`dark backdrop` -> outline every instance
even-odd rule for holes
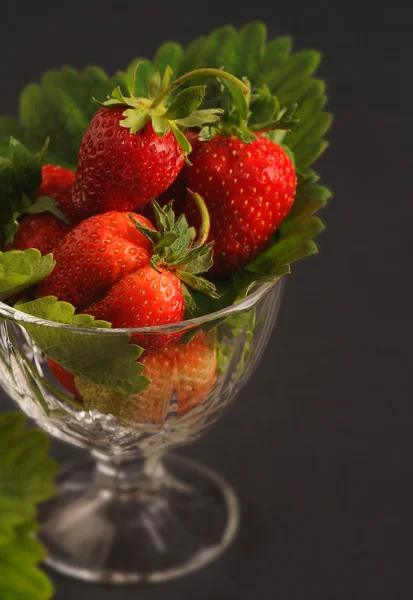
[[[411,276],[412,158],[411,100],[412,18],[393,2],[382,9],[361,3],[299,2],[265,4],[256,0],[249,6],[227,2],[198,4],[115,2],[37,3],[25,7],[20,3],[3,3],[0,16],[1,80],[0,113],[15,112],[19,90],[29,80],[37,80],[45,69],[68,63],[78,67],[97,62],[111,73],[137,55],[151,55],[163,40],[173,38],[184,44],[217,26],[231,22],[238,26],[257,18],[267,21],[270,36],[289,33],[295,37],[297,49],[312,45],[326,54],[319,75],[328,80],[329,109],[337,116],[329,137],[332,145],[316,166],[324,183],[332,188],[335,197],[323,214],[328,228],[319,238],[320,254],[297,265],[289,278],[280,317],[262,363],[232,409],[205,439],[182,451],[221,471],[238,490],[243,509],[242,527],[235,543],[218,562],[182,580],[145,590],[95,588],[53,575],[59,600],[78,598],[94,600],[139,598],[157,600],[277,598],[284,600],[311,598],[339,600],[381,598],[396,600],[412,598],[411,553],[413,495],[411,491],[413,410],[407,370],[411,362],[411,306],[406,287]],[[55,455],[62,459],[74,453],[70,447],[55,443]],[[1,410],[14,408],[2,395]]]

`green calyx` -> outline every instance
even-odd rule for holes
[[[157,230],[153,230],[137,222],[129,213],[129,216],[138,230],[146,236],[153,244],[153,253],[150,263],[153,268],[157,270],[161,266],[174,273],[184,284],[213,298],[219,297],[214,284],[200,276],[211,268],[213,263],[212,242],[206,243],[209,233],[210,224],[208,211],[204,202],[200,195],[193,193],[193,198],[199,209],[202,223],[200,228],[198,238],[195,228],[188,225],[185,215],[181,215],[176,220],[171,201],[164,209],[154,200],[152,204],[155,213],[157,225]],[[184,285],[185,296],[189,299],[189,292]]]
[[[170,99],[171,94],[179,87],[194,77],[214,77],[226,82],[239,91],[241,95],[249,94],[249,88],[241,81],[232,75],[220,69],[204,68],[188,72],[176,79],[171,81],[173,71],[168,64],[161,78],[159,70],[149,79],[147,97],[139,97],[138,74],[140,66],[144,64],[141,60],[136,66],[133,78],[128,86],[129,96],[124,96],[119,85],[112,93],[111,98],[102,103],[95,100],[100,106],[111,107],[126,106],[126,110],[122,113],[125,118],[120,122],[121,126],[129,129],[132,135],[141,130],[150,120],[156,133],[161,137],[171,130],[186,157],[193,149],[181,130],[192,127],[198,127],[217,122],[224,110],[220,108],[198,109],[204,99],[206,85],[196,85],[188,87]]]
[[[40,152],[35,155],[15,138],[10,137],[8,157],[0,157],[0,247],[3,247],[4,243],[11,243],[19,227],[19,221],[25,214],[36,214],[44,212],[49,212],[68,224],[67,219],[59,209],[58,205],[54,199],[44,196],[35,199],[35,194],[42,182],[42,166],[49,141],[47,140]]]
[[[227,93],[227,105],[225,118],[218,124],[207,124],[202,127],[199,135],[200,141],[206,141],[217,135],[236,136],[246,143],[250,143],[257,138],[256,133],[278,132],[276,136],[268,136],[281,142],[287,131],[291,131],[299,121],[294,115],[299,105],[295,103],[281,107],[279,101],[266,84],[246,95],[242,94],[230,81],[222,80],[222,93]],[[244,78],[246,84],[251,87],[250,81]]]

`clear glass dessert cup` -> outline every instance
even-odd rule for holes
[[[237,498],[231,488],[219,475],[196,463],[169,453],[171,449],[195,440],[209,429],[227,408],[259,362],[274,325],[280,304],[284,278],[259,286],[243,300],[225,309],[203,317],[168,326],[128,330],[74,327],[37,319],[0,302],[0,372],[2,385],[23,411],[52,436],[90,451],[88,460],[64,468],[58,479],[58,495],[41,509],[39,536],[48,549],[47,563],[57,571],[76,578],[94,582],[121,584],[160,582],[186,574],[206,564],[221,554],[234,538],[239,518]],[[22,325],[30,323],[46,328],[65,328],[72,333],[81,336],[115,335],[120,332],[150,336],[169,336],[175,332],[197,333],[185,348],[183,342],[170,342],[169,350],[158,352],[159,359],[151,366],[153,378],[147,389],[136,395],[123,395],[93,384],[76,380],[81,399],[61,386],[50,369],[48,361]]]

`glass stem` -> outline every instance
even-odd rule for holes
[[[148,457],[136,456],[132,458],[124,458],[109,456],[98,451],[94,450],[92,454],[96,462],[95,481],[95,485],[100,489],[110,493],[141,492],[150,492],[158,489],[162,482],[164,475],[164,471],[160,459],[161,454],[154,454]]]

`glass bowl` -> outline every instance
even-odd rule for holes
[[[88,458],[64,469],[58,479],[58,495],[41,509],[39,536],[48,549],[47,563],[59,572],[88,581],[119,584],[160,582],[189,573],[216,558],[233,540],[238,526],[238,502],[231,488],[219,475],[196,463],[168,452],[175,447],[192,442],[207,431],[220,417],[249,378],[260,359],[270,336],[279,309],[284,283],[283,278],[261,285],[241,301],[221,311],[173,325],[139,329],[105,329],[68,326],[35,318],[0,302],[0,370],[2,386],[25,413],[52,436],[89,451]],[[154,350],[140,358],[151,381],[147,388],[138,394],[127,395],[75,377],[69,386],[36,345],[28,332],[32,323],[42,328],[63,328],[75,336],[105,336],[114,336],[121,333],[160,340],[165,335],[169,344],[162,350]]]

